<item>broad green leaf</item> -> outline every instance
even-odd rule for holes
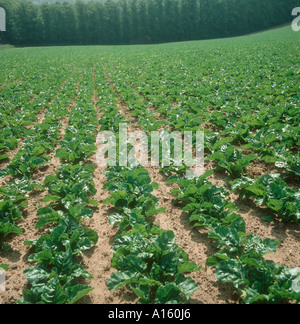
[[[66,304],[74,304],[85,296],[89,294],[94,288],[90,287],[91,286],[77,284],[66,288],[65,290],[66,298]]]
[[[189,272],[198,271],[203,267],[199,266],[199,267],[193,262],[192,262],[188,261],[190,262],[180,263],[177,268],[178,273],[185,273]]]
[[[114,291],[128,284],[137,283],[138,283],[138,274],[130,271],[118,271],[114,273],[113,273],[109,279],[107,281],[107,286],[109,290],[113,292]]]
[[[247,283],[246,279],[248,274],[248,271],[246,267],[242,265],[242,263],[237,260],[226,260],[222,261],[217,265],[215,274],[218,280],[222,282],[231,282],[235,288],[237,288],[241,285]]]
[[[155,303],[158,304],[179,304],[181,303],[180,292],[180,288],[175,284],[171,283],[164,286],[162,286],[157,289]]]
[[[198,285],[197,284],[193,279],[189,277],[185,278],[182,276],[180,276],[179,280],[176,281],[177,285],[181,292],[183,294],[187,301],[189,301],[189,300],[195,291],[199,289]]]

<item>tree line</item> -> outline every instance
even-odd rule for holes
[[[6,32],[0,32],[0,42],[16,45],[90,45],[155,43],[170,42],[237,36],[270,28],[292,21],[291,13],[293,8],[297,6],[297,0],[159,0],[125,0],[87,1],[62,2],[50,3],[38,0],[42,3],[34,3],[27,0],[0,0],[0,6],[6,10]]]

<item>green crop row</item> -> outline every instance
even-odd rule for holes
[[[206,179],[214,172],[212,171],[197,179],[191,180],[186,179],[183,175],[184,168],[177,169],[173,167],[163,168],[166,174],[178,173],[169,179],[169,183],[177,183],[180,187],[171,191],[177,198],[174,203],[180,203],[184,205],[183,211],[189,213],[189,218],[193,227],[204,227],[210,230],[208,237],[215,242],[213,244],[219,251],[207,259],[206,265],[216,267],[216,277],[222,282],[230,282],[239,292],[244,303],[284,303],[292,301],[300,302],[299,289],[300,268],[287,268],[264,258],[265,254],[275,252],[279,242],[271,239],[262,239],[254,234],[246,235],[246,228],[244,219],[239,215],[237,207],[225,199],[230,194],[225,188],[215,186]],[[265,181],[266,184],[264,188],[260,185],[248,178],[238,178],[245,173],[250,161],[257,158],[256,154],[242,155],[241,151],[229,143],[238,141],[244,137],[221,137],[216,133],[206,133],[208,140],[205,144],[206,151],[210,152],[209,159],[218,162],[218,166],[226,171],[237,179],[233,184],[235,190],[241,186],[253,194],[259,195],[260,204],[264,203],[275,212],[282,216],[283,220],[299,222],[299,200],[298,193],[287,187],[286,183],[281,178],[271,177],[274,181]],[[184,131],[187,126],[189,130],[197,130],[200,125],[190,125],[187,120],[180,124],[169,125],[175,130]],[[179,112],[174,108],[176,112],[172,111],[171,114],[181,118],[185,116],[193,118],[191,114]],[[247,188],[244,184],[249,182],[258,189],[259,193]],[[243,134],[237,126],[236,135]],[[264,197],[264,192],[268,192],[269,198]],[[169,117],[169,112],[165,110],[165,116]],[[293,140],[289,146],[296,145]],[[286,138],[293,139],[295,135]],[[139,112],[138,108],[132,111]],[[121,89],[123,83],[119,82]],[[129,96],[130,101],[133,96]],[[246,179],[241,183],[241,179]]]
[[[117,56],[113,49],[106,60],[108,71],[117,86],[121,97],[128,102],[128,108],[133,107],[133,114],[142,119],[141,126],[147,128],[148,124],[143,117],[149,113],[145,111],[150,105],[161,117],[156,123],[166,119],[166,127],[183,131],[193,131],[204,130],[207,136],[216,137],[218,141],[228,137],[228,145],[241,147],[245,151],[244,155],[257,154],[255,161],[278,169],[284,179],[299,179],[300,165],[299,152],[299,116],[298,112],[299,102],[299,74],[294,69],[292,49],[296,50],[296,43],[287,46],[283,43],[265,45],[250,42],[238,49],[236,44],[220,47],[215,44],[202,44],[200,57],[197,43],[180,47],[175,44],[160,48],[161,52],[151,49],[146,57],[142,51],[127,51]],[[219,167],[230,174],[234,179],[246,173],[247,162],[241,158],[229,162],[220,147],[214,153]],[[272,54],[281,56],[281,60],[272,61]]]
[[[25,289],[23,297],[18,300],[17,304],[73,304],[89,293],[94,288],[77,282],[79,278],[91,279],[92,277],[78,261],[83,251],[87,250],[97,243],[98,237],[96,231],[82,227],[82,220],[93,217],[93,210],[88,207],[98,206],[97,202],[91,198],[97,192],[93,182],[93,174],[95,170],[92,166],[85,164],[88,157],[97,149],[93,145],[93,149],[85,150],[85,142],[96,142],[96,113],[92,105],[90,89],[93,85],[89,77],[85,76],[78,96],[76,105],[72,106],[68,125],[65,136],[60,143],[61,148],[56,150],[56,155],[63,163],[55,172],[55,174],[47,176],[44,182],[49,194],[44,200],[48,205],[39,209],[37,213],[38,221],[35,229],[50,227],[47,232],[38,239],[25,241],[26,244],[34,247],[34,253],[29,256],[28,260],[36,265],[24,271],[31,289]],[[75,147],[73,143],[81,143]]]
[[[286,222],[294,222],[299,223],[300,206],[298,196],[298,190],[292,190],[283,179],[298,178],[300,165],[299,150],[294,154],[295,148],[299,148],[299,136],[300,128],[294,121],[296,117],[294,105],[285,110],[280,106],[276,107],[270,106],[262,107],[255,116],[255,120],[264,121],[259,124],[250,123],[249,115],[253,113],[252,107],[243,111],[243,115],[232,107],[225,108],[220,111],[216,109],[208,114],[207,109],[203,109],[199,106],[191,107],[192,102],[196,103],[197,97],[192,96],[187,98],[178,97],[183,101],[176,104],[166,102],[171,99],[165,95],[165,99],[160,102],[161,106],[157,110],[161,118],[154,117],[153,109],[148,111],[144,108],[149,106],[150,95],[158,96],[168,90],[161,85],[157,90],[154,82],[154,88],[149,86],[139,87],[140,81],[146,79],[149,71],[141,76],[130,73],[131,69],[126,70],[120,65],[121,72],[112,68],[108,61],[109,74],[116,85],[121,98],[130,109],[132,117],[137,117],[139,124],[146,132],[156,130],[161,127],[182,132],[203,130],[205,134],[204,144],[206,157],[205,161],[213,161],[215,165],[215,171],[222,171],[229,176],[231,181],[235,180],[235,184],[243,182],[252,163],[257,162],[262,163],[266,162],[275,164],[281,174],[282,179],[277,181],[280,185],[275,184],[277,193],[270,193],[268,187],[260,187],[260,196],[269,197],[276,206],[272,206],[270,202],[266,204],[266,199],[260,200],[260,205],[267,205],[271,210],[274,216]],[[165,167],[161,170],[167,175],[173,172],[186,173],[186,166],[176,167],[171,163],[171,167]],[[204,121],[224,130],[218,132],[202,128]],[[218,120],[222,122],[223,127],[212,120],[215,111],[218,115]],[[289,194],[281,192],[284,186]],[[160,78],[164,78],[164,73],[160,71]],[[294,122],[287,124],[288,119]],[[145,101],[140,99],[143,94]],[[135,103],[139,102],[142,106]]]
[[[158,200],[152,193],[158,185],[152,181],[147,170],[140,165],[136,167],[109,167],[104,173],[107,179],[104,188],[110,192],[111,196],[105,200],[104,204],[112,205],[116,211],[109,218],[110,224],[120,229],[120,234],[115,237],[112,249],[114,253],[111,264],[117,271],[108,279],[107,285],[110,290],[114,291],[126,285],[134,292],[138,299],[138,303],[147,304],[184,303],[188,302],[193,293],[198,289],[196,282],[183,274],[200,270],[194,262],[189,261],[188,254],[178,246],[173,232],[161,229],[153,223],[153,216],[166,211],[158,206]],[[124,116],[119,115],[119,108],[115,105],[117,101],[110,98],[115,96],[112,90],[106,90],[105,87],[110,87],[108,80],[104,86],[105,94],[101,95],[101,102],[106,108],[102,110],[106,119],[100,119],[101,130],[110,130],[115,131],[119,129],[119,123],[125,121]],[[117,119],[112,116],[119,116]]]
[[[234,287],[238,290],[244,303],[272,303],[276,304],[281,303],[286,303],[294,301],[299,302],[300,300],[299,288],[300,268],[289,268],[264,258],[265,253],[275,253],[279,242],[269,238],[263,239],[254,234],[246,235],[246,228],[244,219],[237,213],[238,209],[234,204],[225,199],[230,193],[222,187],[217,187],[206,179],[213,173],[209,172],[198,179],[191,180],[183,179],[179,181],[177,177],[170,178],[169,183],[177,182],[181,188],[171,191],[177,197],[175,203],[179,202],[184,205],[183,211],[189,213],[189,219],[193,227],[204,227],[209,229],[208,238],[212,240],[214,246],[219,249],[215,254],[207,259],[206,264],[216,268],[215,275],[221,282],[232,283]]]
[[[63,65],[55,69],[52,67],[50,62],[43,63],[39,60],[31,60],[24,66],[24,72],[19,71],[20,80],[14,83],[10,83],[1,89],[0,94],[0,125],[1,129],[0,136],[0,161],[9,157],[8,153],[12,150],[18,147],[18,139],[25,139],[28,126],[33,124],[38,121],[37,115],[43,110],[49,107],[51,100],[55,100],[55,97],[61,89],[65,93],[66,88],[63,84],[71,73],[69,64]],[[69,88],[73,86],[69,84]]]
[[[29,194],[34,191],[44,191],[44,186],[36,182],[31,180],[32,176],[38,168],[42,167],[48,164],[50,160],[50,153],[55,150],[60,136],[60,130],[62,125],[59,121],[70,113],[66,108],[62,109],[58,106],[64,106],[71,103],[72,97],[64,93],[60,93],[49,107],[43,120],[35,125],[31,130],[25,127],[15,126],[4,126],[1,130],[1,135],[6,138],[3,145],[12,139],[17,142],[16,137],[6,137],[8,128],[14,132],[18,129],[23,135],[23,144],[7,166],[0,170],[0,179],[8,176],[12,176],[12,180],[8,181],[4,187],[0,188],[0,209],[1,213],[0,224],[0,236],[2,241],[8,234],[22,234],[22,229],[17,225],[23,218],[23,209],[28,206],[28,202]],[[5,250],[9,250],[10,246],[1,241],[1,248]],[[74,87],[72,83],[68,83],[64,86],[70,89]],[[27,110],[34,114],[34,110]]]

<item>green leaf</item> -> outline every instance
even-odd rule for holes
[[[138,285],[134,284],[136,285],[130,285],[130,287],[135,294],[140,298],[141,298],[143,303],[147,303],[150,304],[150,287],[146,285]]]
[[[219,252],[215,253],[212,257],[208,257],[206,260],[206,265],[209,267],[216,267],[218,263],[222,261],[223,260],[229,260],[233,258],[233,255],[225,250],[220,250]]]
[[[66,296],[66,304],[74,304],[85,296],[89,294],[94,288],[90,287],[91,286],[77,284],[66,288],[65,290]]]
[[[179,304],[181,303],[180,292],[181,292],[180,289],[176,284],[171,283],[164,286],[160,286],[157,290],[155,302],[157,304]]]
[[[114,291],[128,284],[137,283],[138,283],[138,274],[134,272],[128,271],[118,271],[114,273],[113,273],[109,279],[107,281],[107,286],[109,290],[113,292]]]
[[[8,223],[0,223],[0,232],[4,237],[12,233],[21,235],[23,232],[23,230],[18,226],[14,224]]]
[[[189,277],[185,278],[182,276],[180,276],[180,279],[176,281],[177,285],[181,292],[185,297],[188,302],[189,300],[195,291],[199,289],[198,285],[197,284],[193,279]]]
[[[227,226],[220,226],[212,230],[208,233],[209,238],[216,239],[221,246],[225,246],[230,249],[231,252],[236,251],[240,248],[242,240],[242,238],[235,229],[226,227]]]
[[[50,207],[43,207],[45,208],[40,208],[37,213],[37,217],[39,217],[39,219],[37,223],[35,228],[38,229],[42,228],[43,227],[47,224],[52,223],[58,223],[61,218],[61,214],[58,212],[57,212]]]
[[[9,269],[9,265],[5,264],[0,264],[0,268],[6,271],[10,270]]]
[[[159,188],[159,187],[158,183],[154,182],[151,183],[151,184],[153,188],[153,189],[158,190]]]
[[[244,249],[244,253],[249,253],[249,250],[254,250],[261,255],[263,255],[269,253],[275,253],[280,242],[278,240],[274,240],[270,238],[267,238],[263,240],[259,237],[254,234],[250,234],[247,238],[247,242]]]
[[[226,260],[222,261],[217,265],[215,274],[218,280],[222,282],[231,282],[234,286],[236,288],[245,283],[245,278],[247,277],[248,271],[246,267],[240,262],[238,260],[234,260],[230,259],[232,260]]]
[[[269,223],[273,222],[275,218],[273,217],[275,216],[269,215],[264,215],[266,216],[261,216],[261,219]]]
[[[34,267],[32,268],[28,268],[24,270],[24,273],[28,281],[31,285],[35,285],[42,281],[47,281],[50,276],[50,274],[43,269],[39,267]]]
[[[269,199],[267,203],[267,206],[271,209],[276,211],[280,211],[283,207],[284,205],[284,201],[280,200],[273,199]]]
[[[48,283],[43,286],[43,291],[41,297],[41,302],[44,304],[65,304],[66,300],[66,296],[62,286],[61,285],[57,277],[58,276],[56,276],[51,279],[50,279]]]
[[[53,259],[53,257],[52,253],[50,249],[46,249],[34,254],[32,254],[28,257],[28,261],[31,262],[36,262],[42,264],[48,264],[52,263]]]
[[[99,205],[99,204],[96,200],[90,199],[89,198],[87,202],[89,206],[90,205],[95,207],[98,207]]]
[[[6,155],[0,155],[0,161],[3,160],[8,159],[9,158],[9,154],[4,154]]]
[[[178,273],[185,273],[189,272],[198,271],[203,267],[201,266],[197,267],[197,265],[193,262],[187,261],[189,262],[181,263],[179,264],[177,268]]]
[[[73,263],[73,258],[72,251],[70,250],[65,251],[67,252],[61,252],[55,255],[55,257],[53,261],[54,262],[54,266],[58,269],[59,272],[64,273],[68,273],[68,270],[72,267]]]
[[[52,195],[50,196],[46,196],[43,200],[43,202],[48,203],[46,202],[56,201],[60,201],[61,199],[62,198],[57,195]]]

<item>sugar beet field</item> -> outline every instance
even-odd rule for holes
[[[178,303],[205,304],[300,303],[300,149],[300,91],[300,33],[292,32],[290,26],[264,33],[238,38],[157,45],[25,48],[5,48],[0,51],[0,266],[5,277],[0,294],[0,304],[42,303],[55,304],[155,304]],[[101,130],[118,134],[119,123],[127,123],[128,132],[142,131],[149,135],[152,131],[204,132],[205,173],[197,178],[186,178],[187,165],[177,166],[173,163],[168,166],[99,166],[96,157],[103,144],[96,140]]]

